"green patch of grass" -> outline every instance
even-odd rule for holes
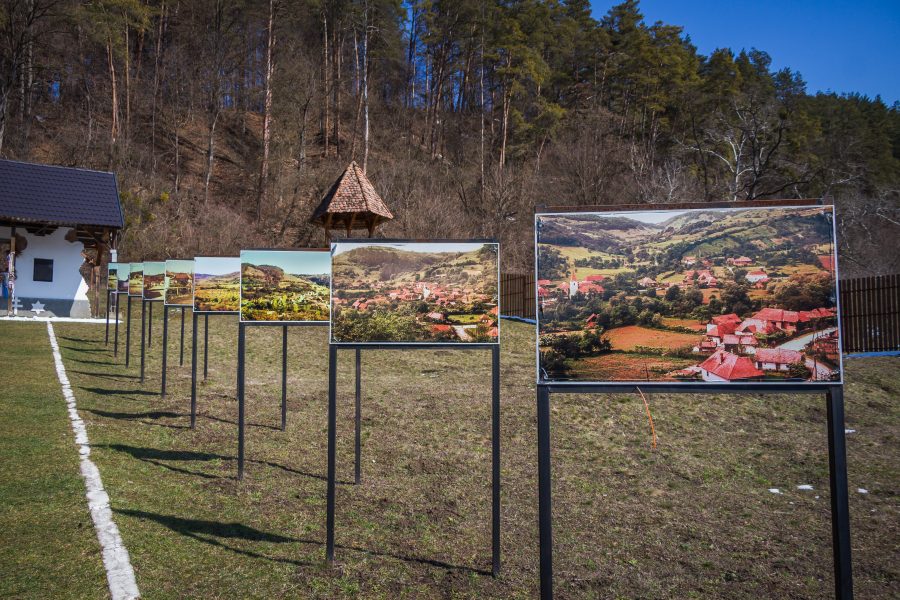
[[[58,324],[66,364],[120,528],[145,597],[388,598],[534,598],[537,593],[537,477],[534,402],[534,332],[530,326],[506,321],[502,328],[502,576],[490,577],[490,351],[363,351],[363,483],[351,486],[353,471],[353,351],[339,351],[336,548],[337,567],[324,567],[326,442],[327,328],[298,328],[290,330],[288,430],[280,432],[280,329],[273,326],[247,330],[247,462],[245,480],[236,482],[236,315],[210,317],[209,379],[199,385],[197,430],[188,429],[191,366],[177,367],[178,337],[170,339],[169,396],[158,398],[161,326],[156,322],[143,387],[138,380],[139,308],[136,312],[132,368],[126,369],[102,342],[102,326]],[[637,395],[554,395],[552,405],[556,594],[568,598],[694,597],[699,598],[830,597],[832,582],[824,400],[817,395],[648,395],[659,444],[654,451],[643,403]],[[847,425],[859,432],[848,437],[855,583],[859,597],[896,598],[899,578],[894,556],[900,512],[897,501],[900,374],[897,358],[847,361]],[[796,491],[801,483],[813,484],[814,493]],[[868,496],[852,493],[858,486],[870,489]],[[780,487],[785,495],[769,494],[767,487]]]
[[[45,323],[3,323],[0,327],[0,366],[0,462],[0,598],[101,598],[107,595],[102,559],[85,497],[85,486],[80,473],[79,458],[60,385],[57,378]],[[60,340],[63,344],[76,342]]]

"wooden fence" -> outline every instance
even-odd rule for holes
[[[842,323],[841,340],[844,352],[869,352],[900,351],[900,274],[843,280],[840,283],[841,325]]]
[[[900,274],[842,280],[840,286],[842,337],[841,342],[845,353],[900,351]],[[533,274],[506,274],[501,274],[501,310],[503,315],[531,319],[535,319],[535,283]]]
[[[502,273],[500,284],[500,301],[501,315],[531,319],[535,319],[535,280],[533,274],[520,274]]]

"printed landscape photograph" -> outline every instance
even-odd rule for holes
[[[240,306],[240,257],[195,257],[194,262],[193,289],[193,307],[196,312],[239,312]]]
[[[127,294],[129,290],[129,286],[131,263],[117,263],[116,274],[116,292],[122,294]]]
[[[193,284],[194,260],[170,259],[165,261],[165,280],[164,303],[169,306],[192,306],[193,300]]]
[[[143,262],[143,299],[150,301],[162,301],[164,296],[165,286],[165,261],[156,261],[152,262]]]
[[[332,244],[332,305],[331,338],[337,343],[499,343],[499,245],[495,243],[471,242],[374,242],[338,242]]]
[[[536,215],[539,381],[607,382],[612,381],[725,382],[830,382],[841,381],[833,207],[808,206],[543,214]]]
[[[114,262],[110,262],[108,265],[108,271],[107,290],[111,292],[118,290],[118,275],[119,263]]]
[[[143,263],[130,263],[127,294],[131,296],[143,296]]]
[[[318,250],[245,250],[240,253],[241,271],[240,291],[241,321],[296,322],[328,322],[330,315],[330,287],[331,257],[328,249]]]

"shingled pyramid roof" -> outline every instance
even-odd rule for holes
[[[394,218],[392,214],[360,167],[353,160],[325,195],[320,204],[311,217],[310,222],[319,224],[327,229],[344,228],[349,232],[354,229],[367,228],[371,237],[374,228],[380,223]]]

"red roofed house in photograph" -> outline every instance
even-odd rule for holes
[[[756,367],[751,359],[730,353],[720,349],[699,365],[703,380],[710,382],[727,382],[759,379],[763,377],[764,373]]]
[[[791,364],[800,363],[804,363],[804,355],[798,351],[779,348],[760,348],[756,352],[754,359],[757,367],[765,371],[788,371]]]

